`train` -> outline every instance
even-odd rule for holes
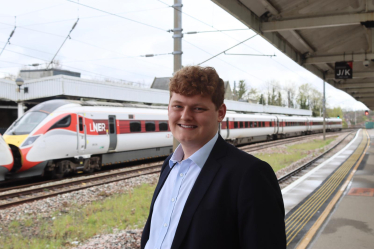
[[[34,176],[48,176],[60,178],[69,173],[78,172],[92,172],[105,166],[134,161],[168,156],[172,151],[173,137],[168,124],[167,108],[141,105],[91,101],[80,101],[59,99],[43,102],[33,107],[11,125],[6,131],[2,141],[0,155],[5,155],[0,158],[0,180],[22,178]],[[307,134],[323,132],[323,118],[285,116],[279,115],[247,114],[232,112],[227,112],[225,119],[219,125],[219,133],[227,141],[235,145],[271,140]],[[337,118],[328,118],[326,122],[326,131],[336,131],[342,129],[342,120]]]

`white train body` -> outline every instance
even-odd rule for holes
[[[166,156],[172,152],[173,137],[168,126],[167,109],[144,108],[130,107],[120,104],[93,102],[86,102],[63,100],[53,100],[39,104],[27,112],[6,131],[4,138],[9,145],[13,154],[14,162],[8,171],[12,172],[9,178],[18,178],[53,173],[61,177],[68,172],[84,170],[89,172],[107,165],[137,160]],[[219,131],[223,138],[235,144],[242,144],[317,132],[321,130],[320,124],[321,118],[294,117],[271,115],[259,115],[232,113],[228,112],[225,119],[220,125]],[[328,129],[341,130],[341,120],[328,120]]]

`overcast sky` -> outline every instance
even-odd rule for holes
[[[0,78],[17,73],[22,68],[33,63],[48,63],[60,47],[79,17],[79,22],[56,57],[65,69],[82,73],[82,77],[101,80],[108,79],[115,81],[123,80],[150,85],[155,77],[164,77],[171,76],[173,71],[173,56],[169,54],[173,51],[172,33],[166,31],[173,28],[173,9],[169,6],[173,4],[172,0],[71,0],[0,0],[0,49],[4,47],[12,30],[17,26],[13,36],[0,57]],[[230,82],[232,87],[234,82],[244,79],[249,87],[265,90],[268,81],[276,80],[283,86],[290,84],[299,85],[309,83],[322,92],[323,81],[284,55],[261,37],[257,36],[231,50],[229,53],[275,55],[277,57],[221,55],[201,65],[215,67],[222,79]],[[210,32],[191,35],[184,34],[182,48],[183,52],[182,65],[198,64],[256,34],[240,22],[209,0],[184,0],[182,22],[184,32],[246,29],[238,31]],[[357,101],[346,93],[326,84],[326,94],[330,107],[339,106],[346,109],[366,109],[365,105]],[[162,54],[154,57],[141,57],[146,54]]]

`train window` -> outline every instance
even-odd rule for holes
[[[262,122],[262,127],[265,127],[265,122]]]
[[[130,121],[130,132],[141,132],[141,122],[139,121]]]
[[[79,117],[79,131],[83,131],[83,118],[81,117]]]
[[[146,121],[145,124],[146,131],[155,131],[156,125],[155,127],[155,122],[153,121]]]
[[[257,127],[257,122],[254,122],[254,127]]]
[[[159,125],[159,131],[168,131],[168,123],[166,122],[161,122],[160,120]]]
[[[240,124],[240,128],[243,128],[243,122],[239,122]]]
[[[248,122],[245,122],[245,128],[248,128]]]
[[[110,115],[109,118],[109,134],[115,134],[116,132],[115,126],[116,120],[115,122],[115,117]]]
[[[274,126],[273,125],[272,121],[270,121],[269,124],[270,127]]]
[[[234,122],[234,128],[238,128],[238,122]]]
[[[49,130],[57,128],[69,127],[71,123],[71,116],[69,115],[65,117],[60,120],[52,126]]]
[[[253,122],[249,122],[249,126],[252,127],[253,127]]]

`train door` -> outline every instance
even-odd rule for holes
[[[77,127],[76,125],[77,133],[77,150],[80,152],[85,151],[87,146],[87,142],[86,135],[87,134],[84,115],[85,114],[79,113],[77,115]]]
[[[274,129],[273,134],[276,134],[277,132],[277,123],[275,119],[273,121],[272,119]]]
[[[284,120],[285,119],[281,120],[280,125],[281,128],[282,126],[281,130],[281,133],[284,133],[284,127],[285,123]]]
[[[109,150],[115,150],[117,145],[117,139],[116,122],[116,116],[114,115],[109,115],[109,146]]]

